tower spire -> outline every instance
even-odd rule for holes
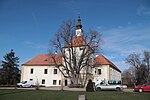
[[[78,20],[76,26],[76,35],[78,36],[82,36],[82,27],[81,20],[80,16],[78,16]]]
[[[81,19],[79,15],[78,17],[78,21],[76,25],[76,29],[81,29],[82,28]]]

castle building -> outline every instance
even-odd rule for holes
[[[36,83],[37,81],[40,85],[48,87],[49,86],[61,86],[62,84],[65,86],[67,86],[71,84],[70,80],[69,80],[63,76],[59,69],[55,66],[55,63],[53,59],[49,57],[51,55],[56,57],[57,59],[57,64],[63,64],[64,62],[63,57],[62,59],[62,54],[40,54],[23,64],[22,65],[21,81],[26,81],[31,80],[35,82]],[[121,80],[121,72],[117,66],[115,65],[104,56],[105,55],[100,54],[98,55],[95,56],[97,57],[91,56],[90,56],[92,60],[92,65],[94,62],[94,65],[88,69],[88,74],[89,72],[88,79],[92,79],[93,82],[106,79],[107,80]],[[83,33],[81,21],[80,16],[76,25],[76,37],[73,38],[71,42],[72,46],[74,46],[75,50],[77,50],[78,54],[77,56],[80,56],[80,52],[82,49],[84,47],[89,50],[88,48],[90,47],[86,46],[86,43],[82,37]],[[66,56],[68,52],[67,51],[68,47],[66,46],[62,48],[64,49]],[[84,71],[86,70],[87,72],[87,69],[82,68],[81,74],[86,72]]]

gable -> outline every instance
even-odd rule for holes
[[[109,65],[116,70],[120,72],[121,72],[118,68],[117,66],[116,66],[110,61],[105,57],[103,55],[99,55],[95,58],[94,63],[95,66],[100,65]]]
[[[85,40],[84,40],[82,36],[75,36],[77,37],[73,38],[69,44],[70,45],[67,45],[63,48],[66,48],[70,46],[73,47],[86,46],[87,44]]]

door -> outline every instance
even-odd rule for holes
[[[65,86],[69,85],[67,84],[67,80],[65,80]]]

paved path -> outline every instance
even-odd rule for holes
[[[63,91],[64,90],[71,91],[86,91],[86,89],[84,88],[75,88],[63,87]],[[43,90],[61,90],[62,88],[60,87],[41,87],[38,89]],[[35,90],[35,88],[22,88],[8,87],[0,87],[0,89],[20,89],[31,90]],[[123,89],[124,92],[133,92],[133,89]]]
[[[123,89],[124,92],[133,92],[135,90],[133,89]]]

